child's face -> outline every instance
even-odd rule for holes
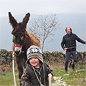
[[[32,57],[29,61],[29,63],[33,66],[37,68],[39,68],[39,59],[36,57]]]

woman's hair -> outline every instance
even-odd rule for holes
[[[72,31],[71,26],[70,28],[68,25],[68,27],[67,26],[65,30],[67,33],[67,28],[69,27],[70,29],[72,33]]]

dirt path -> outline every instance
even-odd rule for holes
[[[55,83],[52,83],[52,86],[70,86],[72,85],[67,85],[65,81],[62,81],[64,80],[60,77],[53,77],[55,81]]]

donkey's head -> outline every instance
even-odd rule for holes
[[[18,55],[21,53],[21,50],[24,43],[26,30],[26,26],[28,22],[30,15],[30,13],[27,13],[23,19],[22,22],[17,23],[16,19],[12,16],[11,12],[8,13],[9,19],[9,21],[13,28],[12,33],[13,37],[14,49],[15,54]]]

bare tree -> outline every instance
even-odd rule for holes
[[[41,42],[42,47],[41,48],[43,52],[43,50],[45,41],[51,34],[53,36],[54,35],[53,32],[54,31],[58,28],[59,28],[59,24],[60,25],[57,19],[58,18],[56,14],[52,14],[50,15],[41,15],[37,18],[32,20],[31,22],[30,20],[29,31],[30,31],[36,34],[40,39],[42,43]]]

